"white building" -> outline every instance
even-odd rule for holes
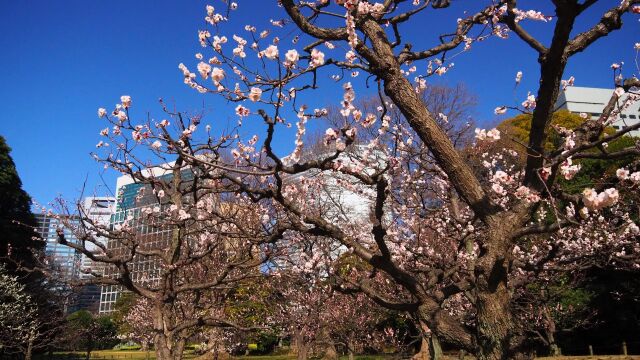
[[[115,213],[116,207],[116,201],[115,197],[87,197],[83,199],[82,205],[83,217],[88,219],[97,225],[108,226],[110,223],[112,215]],[[94,264],[88,257],[83,255],[81,262],[81,269],[88,270],[101,274],[103,270],[103,264]],[[96,246],[91,243],[87,243],[86,246],[88,250],[92,251],[96,250]],[[81,277],[90,279],[91,275],[82,272]],[[106,239],[98,239],[102,244],[106,245]]]
[[[565,109],[575,114],[586,113],[592,118],[598,118],[611,98],[614,91],[613,89],[578,87],[571,86],[560,92],[556,106],[557,109]],[[636,103],[624,109],[617,117],[615,121],[611,126],[616,130],[636,124],[640,121],[640,104]],[[640,136],[640,130],[634,130],[629,133],[633,136]],[[623,96],[620,102],[620,106],[626,101],[627,97]]]
[[[300,173],[284,176],[283,180],[286,187],[293,186],[301,189],[298,206],[305,212],[318,215],[335,224],[341,224],[353,227],[370,227],[376,195],[375,187],[365,185],[356,178],[337,171],[311,169]],[[366,145],[352,145],[344,152],[339,155],[333,162],[335,167],[348,167],[364,174],[371,175],[386,166],[386,155],[380,151],[368,149]],[[305,262],[307,249],[299,245],[292,245],[288,239],[279,242],[278,247],[286,249],[287,255],[284,260],[276,260],[274,264],[282,268],[295,264],[299,265]],[[314,148],[309,149],[303,154],[299,164],[309,160],[319,159],[333,155],[335,150],[318,145]],[[331,258],[337,258],[347,251],[346,247],[336,241],[329,245]],[[292,161],[288,156],[282,160],[291,166]]]

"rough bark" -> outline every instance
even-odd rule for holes
[[[442,349],[440,343],[438,339],[435,335],[432,334],[429,338],[430,344],[430,354],[432,359],[434,360],[438,360],[443,359],[443,354]]]
[[[443,355],[439,342],[435,336],[431,335],[426,335],[422,337],[419,351],[412,357],[412,360],[441,360]]]
[[[391,99],[433,155],[457,192],[485,224],[487,235],[483,237],[481,254],[475,265],[477,320],[476,334],[470,335],[465,328],[447,321],[440,312],[438,304],[422,292],[421,284],[416,284],[410,291],[419,298],[419,317],[443,340],[478,353],[479,359],[505,359],[511,357],[510,348],[514,348],[517,336],[510,308],[511,295],[507,285],[510,252],[514,234],[525,225],[529,209],[521,208],[512,215],[492,205],[478,180],[416,94],[413,88],[400,69],[400,59],[408,59],[396,55],[393,47],[379,21],[375,16],[355,14],[356,26],[363,34],[365,41],[354,46],[357,53],[365,59],[370,73],[376,76],[383,86],[385,95]],[[537,95],[537,104],[532,117],[524,184],[543,194],[547,187],[539,177],[538,171],[544,164],[544,145],[546,134],[560,89],[561,79],[570,56],[583,50],[594,41],[621,27],[621,15],[639,0],[626,1],[607,12],[596,26],[570,40],[575,18],[597,1],[553,1],[556,11],[556,22],[550,46],[546,47],[523,29],[515,20],[513,12],[503,20],[522,39],[538,52],[540,67],[540,85]],[[281,0],[291,18],[302,31],[318,39],[345,40],[347,35],[342,29],[322,28],[302,15],[293,0]],[[510,12],[515,8],[516,1],[508,1]],[[400,43],[396,28],[396,46]],[[421,59],[430,56],[426,51]]]
[[[450,316],[444,311],[440,307],[435,301],[426,300],[419,308],[417,314],[422,322],[424,322],[437,338],[442,341],[453,346],[470,351],[475,351],[475,345],[471,333],[454,318]]]
[[[434,157],[446,173],[455,189],[479,216],[496,209],[490,203],[480,183],[473,173],[470,167],[455,148],[447,135],[437,123],[402,72],[389,41],[380,25],[372,19],[367,19],[361,25],[363,32],[370,37],[374,52],[373,58],[369,53],[361,54],[369,61],[373,72],[383,80],[385,93],[395,104],[421,139],[429,148]]]
[[[156,334],[154,343],[156,350],[156,358],[159,360],[181,360],[182,358],[185,342],[183,339],[177,340],[173,340],[167,336],[163,334]]]
[[[154,343],[156,354],[156,358],[159,360],[178,360],[182,359],[183,352],[186,340],[181,337],[176,337],[174,333],[169,330],[170,326],[170,321],[164,316],[169,311],[164,311],[166,304],[156,304],[154,307],[154,330],[155,334],[154,339]]]
[[[28,342],[25,354],[24,356],[25,360],[31,360],[32,358],[33,348],[34,340],[33,336],[30,336]]]
[[[441,360],[443,355],[440,343],[436,335],[432,333],[426,323],[420,320],[420,327],[421,327],[423,336],[422,337],[419,351],[411,358],[414,360]]]
[[[309,345],[304,343],[302,344],[300,344],[297,349],[296,358],[298,360],[307,360],[308,358],[309,349]]]
[[[555,110],[555,103],[559,95],[561,81],[569,56],[566,52],[576,15],[576,11],[569,3],[556,9],[558,18],[554,31],[551,46],[547,52],[540,55],[538,60],[540,64],[540,86],[536,97],[537,105],[533,112],[529,137],[529,145],[527,149],[527,160],[524,184],[532,187],[536,190],[542,192],[544,187],[537,173],[538,169],[542,168],[544,160],[544,150],[543,146],[547,135],[547,131],[552,115]]]
[[[510,304],[511,296],[507,282],[510,249],[514,230],[523,226],[529,210],[525,205],[512,209],[511,213],[490,217],[487,222],[487,238],[483,246],[474,270],[476,279],[477,338],[479,349],[478,359],[496,360],[510,358],[510,345],[514,327]]]
[[[502,251],[494,250],[479,261],[477,281],[477,299],[476,303],[477,315],[477,338],[480,349],[479,359],[490,360],[506,359],[513,318],[509,310],[510,296],[506,283],[507,267]]]
[[[294,334],[292,350],[296,355],[296,360],[307,360],[309,351],[310,345],[305,342],[303,335],[298,332]]]
[[[325,352],[323,356],[323,359],[328,360],[337,360],[338,358],[338,354],[335,346],[333,342],[329,339],[325,348]]]

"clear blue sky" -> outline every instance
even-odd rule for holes
[[[1,106],[0,135],[6,136],[26,191],[38,202],[45,205],[61,194],[68,199],[76,198],[86,177],[89,191],[107,192],[101,185],[102,168],[88,156],[99,140],[98,131],[105,126],[95,115],[99,106],[112,107],[122,94],[132,95],[136,112],[161,116],[157,100],[161,97],[181,110],[207,109],[209,117],[224,121],[233,117],[233,106],[227,106],[211,95],[200,95],[182,84],[182,75],[177,69],[178,63],[185,62],[195,70],[194,54],[203,50],[197,42],[197,30],[203,27],[205,1],[157,1],[91,0],[25,1],[3,1],[0,5],[0,91]],[[522,101],[527,90],[536,91],[537,74],[536,57],[530,49],[514,38],[506,41],[492,39],[475,45],[471,52],[455,59],[456,67],[442,81],[452,84],[463,81],[479,99],[476,122],[489,125],[496,122],[493,110],[497,105],[514,103],[513,78],[518,70],[524,71],[524,80],[517,94],[517,102]],[[625,28],[572,59],[565,77],[576,76],[576,86],[611,87],[612,82],[609,64],[625,60],[627,76],[635,72],[633,44],[640,41],[638,16],[627,14]],[[461,9],[476,2],[467,0],[434,16],[427,14],[418,22],[404,27],[416,49],[433,42],[436,34],[450,30]],[[282,10],[275,7],[275,0],[240,0],[235,22],[235,32],[242,33],[241,27],[248,23],[263,25],[271,18],[283,18]],[[618,4],[619,0],[603,0],[586,15],[586,21],[577,25],[576,32],[584,30],[587,23],[594,23],[607,7]],[[550,37],[550,25],[527,22],[526,26],[545,40]],[[335,87],[320,91],[316,100],[327,103],[339,101]],[[293,140],[278,144],[280,153],[291,151]],[[103,175],[108,185],[113,189],[116,174],[108,172]],[[525,1],[521,7],[538,6],[542,1]],[[214,6],[220,6],[220,0],[210,0]]]

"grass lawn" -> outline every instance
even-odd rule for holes
[[[102,360],[110,359],[117,360],[147,360],[147,353],[143,351],[133,350],[97,350],[92,352],[91,353],[91,359]],[[52,359],[63,359],[66,357],[80,358],[84,359],[86,353],[82,352],[54,352]],[[184,359],[192,359],[196,357],[190,350],[184,355]],[[45,353],[35,358],[38,360],[44,360],[49,359]],[[156,357],[154,351],[149,351],[149,359],[155,359]]]
[[[142,351],[134,350],[101,350],[91,352],[91,359],[102,360],[146,360],[147,353]],[[536,359],[545,360],[640,360],[640,356],[614,356],[599,355],[601,356],[588,356],[546,357],[541,357]],[[266,355],[262,356],[245,356],[233,357],[233,359],[242,360],[293,360],[297,357],[294,355]],[[83,360],[85,353],[80,352],[57,352],[53,354],[52,359],[61,360],[70,355],[76,355],[75,359],[79,358]],[[390,355],[386,356],[382,355],[357,355],[354,360],[388,360],[394,357]],[[194,359],[198,357],[189,351],[184,355],[184,359]],[[49,358],[45,355],[36,356],[36,360],[45,360]],[[149,359],[156,359],[154,351],[149,351]],[[458,356],[444,356],[445,360],[454,359],[458,360]],[[347,356],[341,356],[339,360],[348,360]],[[470,359],[470,357],[465,357],[465,359]]]
[[[135,350],[96,350],[91,353],[91,359],[102,360],[146,360],[147,356],[146,352]],[[265,355],[261,356],[245,356],[233,357],[233,359],[244,360],[292,360],[296,359],[296,355]],[[80,358],[84,358],[85,353],[81,352],[57,352],[53,354],[53,359],[57,360],[74,355],[74,359]],[[382,360],[389,359],[389,356],[371,355],[361,355],[355,356],[355,360]],[[184,359],[193,359],[197,357],[190,350],[185,354]],[[155,359],[155,351],[149,351],[149,359]],[[36,358],[36,360],[45,360],[49,358],[45,355],[41,355]],[[339,360],[347,360],[348,356],[341,356]]]

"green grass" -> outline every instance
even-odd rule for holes
[[[137,350],[99,350],[91,352],[91,359],[102,360],[104,359],[109,360],[147,360],[146,352]],[[292,360],[297,357],[294,355],[256,355],[252,356],[243,356],[233,357],[233,359],[242,360]],[[74,356],[74,358],[84,359],[85,352],[55,352],[53,359],[63,359],[66,357]],[[389,358],[389,356],[372,355],[357,355],[354,360],[385,360]],[[193,354],[190,350],[185,353],[184,359],[193,359],[199,356]],[[152,349],[149,353],[149,359],[153,360],[156,359],[155,353]],[[36,358],[36,360],[44,360],[48,359],[46,355],[43,355]],[[339,360],[347,360],[348,356],[341,356]]]
[[[235,359],[244,360],[289,360],[294,359],[297,357],[294,355],[251,355],[249,356],[244,356],[234,357]]]
[[[92,352],[91,353],[91,359],[102,360],[146,360],[147,358],[147,352],[136,350],[97,350]],[[80,359],[84,359],[86,352],[54,352],[52,359],[63,359],[67,358]],[[190,351],[186,351],[183,359],[192,359],[198,357]],[[45,353],[35,358],[38,360],[45,360],[49,358]],[[149,352],[149,359],[156,359],[155,351],[151,350]]]
[[[91,359],[102,360],[147,360],[146,352],[133,350],[99,350],[91,352]],[[601,355],[591,357],[587,356],[581,357],[545,357],[537,359],[552,360],[593,360],[597,359],[616,360],[630,360],[628,359],[640,360],[640,356],[605,356]],[[233,359],[242,360],[292,360],[296,358],[296,355],[255,355],[251,356],[243,356],[233,357]],[[85,352],[54,352],[52,359],[56,360],[69,359],[75,355],[74,359],[84,359]],[[394,357],[391,355],[356,355],[354,360],[389,360]],[[184,359],[194,359],[199,356],[193,354],[192,351],[185,352]],[[35,357],[36,360],[45,360],[49,359],[46,353]],[[156,359],[155,353],[152,349],[149,353],[149,359],[154,360]],[[445,359],[458,359],[458,356],[445,356]],[[341,356],[339,360],[347,360],[348,356]]]
[[[252,355],[248,356],[242,356],[234,357],[234,359],[243,360],[289,360],[296,359],[296,355]],[[385,360],[390,358],[390,356],[378,355],[356,355],[353,360]],[[347,360],[349,356],[340,356],[339,360]]]

